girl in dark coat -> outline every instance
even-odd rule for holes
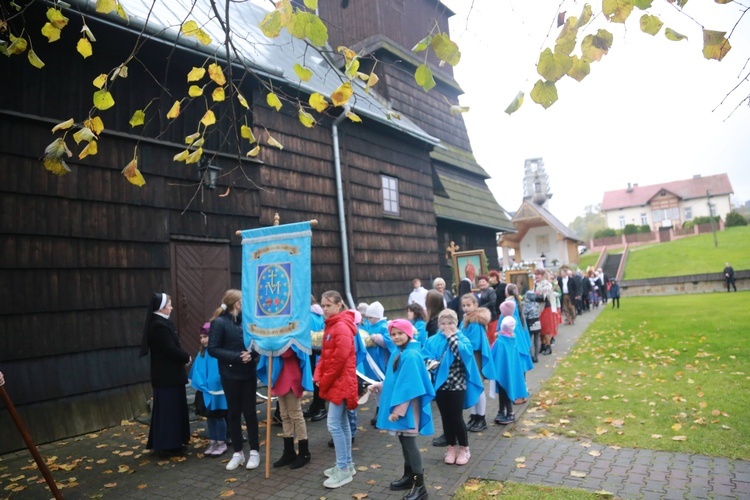
[[[241,316],[241,291],[230,289],[225,292],[221,305],[214,314],[211,321],[208,349],[210,355],[218,359],[221,379],[227,401],[227,422],[234,453],[225,469],[234,470],[245,463],[241,425],[241,418],[244,414],[250,450],[246,468],[251,469],[257,468],[260,462],[259,447],[258,421],[256,411],[256,396],[257,386],[256,369],[258,354],[248,350],[245,344]]]
[[[183,446],[188,444],[190,439],[189,416],[186,394],[187,377],[185,367],[191,361],[191,357],[182,349],[174,325],[169,319],[172,309],[171,299],[167,294],[157,293],[152,297],[144,326],[141,349],[141,358],[150,352],[151,380],[153,391],[153,404],[150,429],[146,448],[160,452],[181,452]]]

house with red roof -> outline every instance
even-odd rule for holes
[[[608,227],[614,229],[623,229],[627,224],[648,225],[655,231],[663,227],[671,227],[680,228],[686,222],[700,216],[719,215],[723,220],[731,210],[730,198],[733,190],[727,174],[704,176],[697,175],[690,179],[669,182],[645,186],[633,185],[629,183],[626,189],[608,191],[604,193],[601,211],[606,217]]]

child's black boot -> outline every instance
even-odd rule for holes
[[[395,491],[400,490],[410,489],[412,487],[414,479],[413,473],[411,467],[408,465],[404,465],[404,474],[401,478],[394,481],[390,483],[390,489]]]
[[[282,457],[277,461],[272,464],[274,468],[282,467],[293,463],[297,457],[294,447],[294,437],[284,437],[284,451]]]

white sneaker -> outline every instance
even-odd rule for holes
[[[236,469],[245,463],[245,457],[243,452],[235,452],[226,467],[226,470],[231,471]]]
[[[323,485],[327,488],[332,488],[330,489],[338,488],[353,481],[353,477],[348,468],[346,470],[342,470],[337,468],[336,469],[333,475],[324,481]]]
[[[251,470],[256,468],[259,466],[260,460],[259,452],[254,450],[250,450],[246,466],[246,470]]]
[[[324,470],[324,475],[329,478],[333,476],[336,473],[337,467],[335,464],[334,466],[328,469]],[[356,475],[357,471],[354,463],[350,463],[348,466],[348,469],[351,476],[352,476]]]

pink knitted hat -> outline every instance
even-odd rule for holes
[[[393,328],[396,328],[403,332],[412,340],[414,335],[414,330],[413,326],[409,320],[403,319],[396,319],[388,323],[388,328],[389,334]]]
[[[516,309],[516,305],[515,301],[511,300],[506,300],[500,304],[500,309],[502,316],[510,316],[512,317]]]

